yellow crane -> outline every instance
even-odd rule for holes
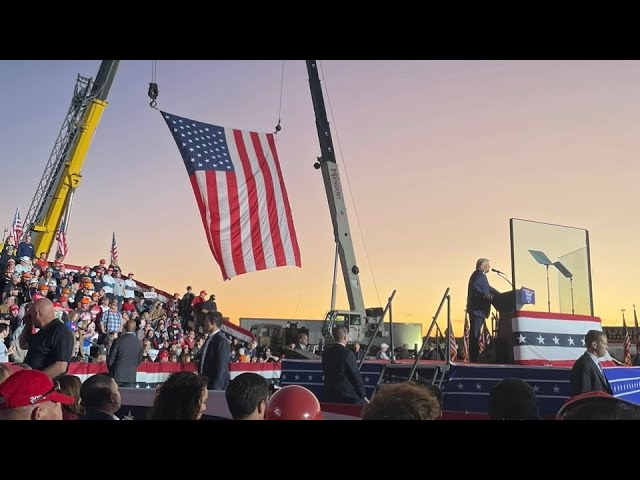
[[[103,60],[95,80],[78,75],[71,104],[39,184],[24,222],[26,235],[31,234],[35,255],[39,255],[43,252],[49,254],[58,229],[62,226],[66,231],[74,193],[82,178],[81,171],[95,132],[107,104],[106,100],[119,64],[119,60]]]

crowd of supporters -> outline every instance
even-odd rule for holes
[[[18,339],[25,325],[23,319],[31,304],[41,298],[49,298],[54,304],[56,318],[66,324],[74,334],[75,342],[71,361],[97,363],[106,361],[111,344],[122,333],[128,320],[136,320],[136,336],[144,343],[143,361],[168,362],[198,362],[208,331],[204,314],[218,310],[214,295],[209,295],[203,289],[197,296],[190,286],[182,296],[177,292],[167,302],[160,301],[152,286],[146,297],[134,279],[134,272],[124,273],[117,264],[109,264],[103,259],[94,266],[85,265],[77,271],[67,269],[62,257],[57,256],[54,262],[48,263],[45,252],[35,257],[31,240],[28,235],[16,248],[10,236],[4,243],[0,257],[0,290],[2,297],[0,308],[0,362],[23,362],[27,352],[20,348]],[[278,361],[277,357],[272,357],[268,348],[258,352],[255,343],[247,343],[228,336],[232,344],[230,362],[267,362]]]

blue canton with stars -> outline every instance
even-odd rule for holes
[[[227,172],[234,171],[234,166],[229,152],[226,136],[223,127],[208,124],[173,115],[165,112],[161,112],[175,140],[190,177],[195,171],[223,171]]]
[[[581,349],[585,348],[584,336],[573,334],[565,334],[542,332],[519,331],[513,333],[514,345],[517,346],[522,346],[526,345],[551,347],[555,346],[564,347],[573,347]]]

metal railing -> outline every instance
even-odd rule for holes
[[[432,332],[435,326],[437,332],[439,330],[437,320],[444,304],[446,301],[448,303],[447,310],[447,323],[450,329],[450,294],[449,296],[450,287],[447,287],[434,316],[431,324],[426,334],[423,339],[423,343],[420,349],[416,354],[415,360],[407,380],[411,381],[416,371],[419,361],[423,354]],[[450,346],[447,338],[446,349],[448,359],[450,359]]]
[[[396,290],[394,290],[389,298],[384,310],[379,320],[375,330],[371,337],[371,341],[368,342],[367,347],[364,352],[361,359],[360,359],[358,367],[361,369],[363,363],[368,353],[371,348],[373,341],[384,322],[384,319],[387,313],[391,308],[392,302],[396,293]]]

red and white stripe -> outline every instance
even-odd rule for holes
[[[63,226],[61,226],[56,236],[56,239],[58,243],[57,249],[57,253],[63,257],[67,255],[68,251],[68,247],[67,243],[66,234],[63,229]]]
[[[514,345],[513,351],[515,363],[523,365],[541,365],[570,366],[585,352],[584,348],[575,348],[581,346],[583,338],[589,330],[602,330],[600,318],[582,315],[576,315],[540,312],[517,311],[515,316],[511,319],[513,332],[534,332],[554,334],[569,334],[575,336],[575,347],[551,346],[542,344],[528,343],[521,345]]]
[[[624,337],[623,356],[624,360],[623,361],[626,366],[632,366],[631,351],[631,341],[629,333],[626,325],[626,321],[623,315],[623,327]]]
[[[454,332],[452,326],[451,327],[448,331],[448,337],[450,349],[450,357],[451,361],[455,361],[457,358],[457,344]]]
[[[111,264],[116,265],[118,264],[118,252],[115,234],[115,232],[113,232],[112,243],[111,250],[110,255],[111,253]]]
[[[222,332],[233,336],[237,338],[241,341],[247,342],[247,343],[251,342],[255,339],[255,335],[254,335],[249,331],[230,322],[230,321],[223,319],[223,322],[220,328]]]
[[[141,384],[152,384],[165,382],[172,373],[184,371],[193,372],[197,372],[198,366],[197,362],[182,363],[168,362],[144,362],[137,368],[136,381]],[[281,363],[275,362],[253,364],[237,362],[229,364],[230,378],[232,379],[241,374],[247,372],[257,373],[267,379],[271,380],[280,378],[281,368]],[[71,362],[69,366],[68,374],[77,376],[84,382],[88,377],[101,373],[108,373],[106,363],[94,364]]]
[[[300,253],[284,181],[279,163],[273,134],[268,134],[225,129],[228,148],[234,167],[234,171],[197,171],[190,177],[212,254],[220,266],[224,280],[244,273],[289,265],[301,266]]]

